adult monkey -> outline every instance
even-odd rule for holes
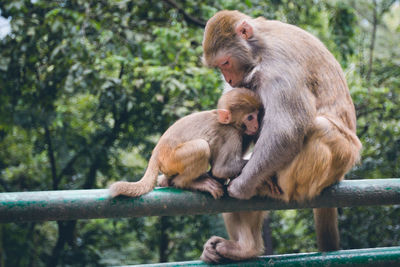
[[[358,160],[361,144],[356,135],[356,122],[355,111],[342,69],[333,56],[317,38],[295,26],[262,18],[254,19],[237,11],[222,11],[215,14],[206,24],[203,43],[204,54],[202,59],[207,66],[219,68],[230,87],[246,87],[258,93],[265,109],[260,136],[255,145],[253,154],[240,175],[229,183],[228,191],[231,196],[242,199],[248,199],[255,195],[266,195],[287,201],[292,200],[301,201],[315,197],[326,187],[343,179],[345,174]],[[231,241],[215,236],[207,241],[201,258],[208,262],[220,262],[226,260],[242,260],[259,255],[263,250],[261,231],[263,211],[224,213],[225,222]],[[322,251],[339,250],[339,239],[336,208],[321,208],[314,211],[318,248]],[[265,180],[275,175],[283,194],[275,194],[262,184]]]

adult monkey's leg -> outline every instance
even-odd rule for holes
[[[213,236],[206,242],[201,259],[206,262],[211,262],[215,263],[220,262],[245,260],[251,258],[261,255],[264,250],[262,235],[262,226],[263,220],[267,212],[265,211],[242,211],[244,212],[224,213],[223,215],[226,227],[230,240],[225,239],[217,236]]]

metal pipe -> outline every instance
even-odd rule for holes
[[[366,180],[353,180],[343,181],[324,190],[321,195],[312,200],[301,203],[293,202],[287,203],[273,199],[256,197],[249,200],[238,200],[225,196],[216,201],[207,193],[194,192],[172,188],[157,188],[153,191],[139,198],[119,197],[113,199],[109,195],[108,189],[25,192],[5,193],[0,193],[0,222],[16,222],[83,219],[102,218],[132,217],[201,214],[246,210],[274,210],[325,207],[343,207],[400,204],[400,179],[370,179]]]
[[[388,247],[384,248],[378,248],[360,249],[346,250],[324,253],[305,253],[265,256],[256,258],[248,261],[229,263],[221,265],[219,264],[211,265],[214,267],[224,266],[225,267],[247,267],[262,266],[285,267],[296,267],[305,266],[309,267],[330,266],[363,266],[400,266],[400,247]],[[201,261],[187,261],[185,262],[176,262],[138,265],[128,266],[131,267],[135,266],[150,267],[158,266],[162,267],[179,266],[211,266]]]

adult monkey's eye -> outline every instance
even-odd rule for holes
[[[252,115],[248,115],[247,120],[250,121],[254,119],[254,116]]]

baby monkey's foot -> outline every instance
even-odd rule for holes
[[[199,190],[200,191],[209,192],[215,199],[219,199],[224,194],[223,185],[215,179],[211,177],[207,174],[204,174],[195,180],[194,180],[190,187],[193,189]]]

